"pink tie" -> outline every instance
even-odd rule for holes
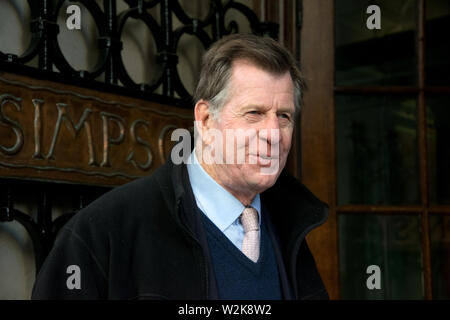
[[[244,230],[244,237],[242,245],[242,251],[248,258],[254,262],[258,261],[260,248],[259,229],[259,218],[257,210],[252,207],[246,207],[240,217],[240,220]]]

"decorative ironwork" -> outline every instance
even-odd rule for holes
[[[97,197],[110,190],[110,188],[100,187],[69,185],[65,185],[62,189],[60,184],[48,182],[37,182],[3,179],[0,191],[0,222],[5,223],[15,221],[19,223],[25,228],[31,239],[33,247],[35,260],[36,275],[52,247],[58,233],[65,223],[79,210],[86,206]],[[32,216],[21,211],[16,208],[15,197],[25,192],[37,195],[36,211],[36,221]],[[72,199],[73,205],[73,211],[67,212],[52,220],[52,213],[54,209],[53,200],[59,197],[68,197],[69,195]]]
[[[162,96],[175,98],[177,94],[184,103],[177,106],[192,107],[191,95],[186,89],[181,80],[177,68],[178,60],[177,49],[180,38],[185,34],[193,35],[199,39],[203,46],[207,48],[216,40],[227,34],[239,32],[238,24],[234,20],[225,25],[225,16],[229,10],[234,9],[244,15],[249,22],[253,33],[276,38],[278,31],[278,25],[271,22],[260,22],[257,16],[250,8],[234,0],[230,0],[223,4],[221,0],[209,0],[209,12],[204,19],[193,18],[187,15],[178,0],[124,0],[130,8],[118,13],[116,6],[116,0],[103,0],[103,9],[94,0],[60,0],[56,1],[46,0],[37,1],[33,0],[28,0],[32,18],[31,25],[32,40],[27,50],[20,56],[0,51],[0,61],[15,65],[23,65],[38,56],[38,70],[52,73],[55,66],[65,78],[74,78],[80,80],[94,80],[104,73],[104,82],[110,90],[115,90],[119,83],[135,92],[153,93],[156,89],[162,85]],[[77,70],[71,66],[62,53],[57,37],[60,27],[57,22],[58,15],[65,5],[72,2],[83,5],[93,17],[99,34],[98,42],[101,53],[101,58],[98,64],[91,70]],[[121,55],[122,45],[122,35],[126,22],[130,19],[136,19],[142,21],[150,31],[156,44],[158,69],[154,70],[155,76],[151,83],[136,83],[127,72]],[[160,11],[159,22],[147,11],[159,5]],[[173,30],[172,22],[173,15],[183,24],[179,27]],[[212,37],[207,33],[206,28],[212,28]]]

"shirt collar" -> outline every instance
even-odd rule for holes
[[[187,164],[187,168],[190,182],[197,205],[214,224],[223,232],[239,217],[245,208],[245,206],[236,198],[219,184],[206,172],[198,161],[194,149],[189,158]],[[260,195],[257,194],[250,205],[258,211],[259,218],[259,222],[261,222],[261,210]]]

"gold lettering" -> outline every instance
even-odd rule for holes
[[[125,133],[124,122],[125,122],[123,118],[115,114],[105,112],[101,112],[101,115],[103,123],[103,160],[101,164],[102,167],[109,167],[111,166],[109,158],[109,152],[110,144],[115,144],[117,145],[123,142]],[[117,124],[119,128],[119,136],[115,138],[109,137],[109,124],[111,121]]]
[[[32,157],[32,158],[39,159],[44,159],[44,157],[41,153],[41,137],[42,133],[41,112],[41,107],[44,103],[44,101],[40,99],[32,99],[32,102],[34,106],[35,111],[34,122],[34,133],[35,147],[35,151]]]
[[[0,150],[5,154],[10,155],[17,154],[21,149],[24,143],[23,130],[21,126],[18,122],[7,117],[4,114],[3,108],[5,104],[9,103],[13,105],[17,110],[17,111],[21,112],[21,104],[19,104],[22,99],[9,94],[0,95],[0,124],[2,123],[8,125],[10,125],[14,132],[16,136],[16,140],[15,144],[11,147],[6,147],[0,144]]]
[[[165,136],[169,131],[170,129],[174,129],[178,128],[174,125],[166,125],[161,131],[158,140],[158,145],[160,156],[161,162],[164,163],[166,162],[165,151]]]
[[[147,154],[147,160],[144,164],[138,163],[134,160],[134,151],[130,152],[127,158],[127,162],[132,163],[135,167],[140,169],[145,170],[149,169],[151,165],[153,160],[152,153],[150,148],[150,144],[137,135],[137,128],[140,126],[144,127],[147,132],[149,123],[149,122],[142,119],[138,119],[133,122],[130,128],[131,138],[132,136],[132,141],[136,144],[142,145],[145,149]]]
[[[68,105],[63,103],[58,103],[56,104],[58,111],[58,116],[50,149],[46,157],[48,159],[54,159],[54,152],[57,140],[63,119],[66,126],[72,133],[75,139],[82,127],[84,127],[86,131],[88,141],[89,159],[89,165],[95,165],[95,156],[92,138],[92,134],[90,124],[87,119],[92,112],[92,109],[86,108],[80,118],[78,124],[74,124],[74,123],[67,111]]]

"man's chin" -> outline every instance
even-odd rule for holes
[[[262,176],[266,176],[266,178],[270,180],[272,176],[275,181],[277,179],[280,173],[280,162],[277,158],[277,160],[273,160],[267,161],[262,164],[254,164],[250,165],[251,169],[251,170],[255,175]],[[273,183],[275,182],[274,180]]]
[[[255,188],[259,190],[258,193],[260,193],[273,186],[275,183],[278,177],[279,173],[277,172],[276,172],[272,174],[265,174],[258,172],[251,176]]]

